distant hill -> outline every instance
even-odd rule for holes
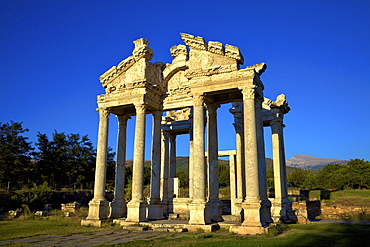
[[[318,170],[323,167],[329,164],[333,164],[334,163],[343,165],[347,163],[347,161],[343,160],[327,158],[317,158],[312,156],[300,154],[296,155],[295,155],[288,160],[287,159],[286,165],[291,167],[302,168],[300,169]]]

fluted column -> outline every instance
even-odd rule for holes
[[[99,117],[100,115],[99,125],[98,140],[96,162],[95,178],[94,191],[94,198],[90,201],[89,206],[89,212],[87,220],[104,220],[108,218],[108,202],[105,198],[105,189],[106,177],[107,161],[108,139],[108,135],[109,111],[105,109],[99,109]]]
[[[177,192],[175,192],[175,183],[174,179],[176,176],[176,134],[171,134],[170,137],[170,156],[169,175],[169,186],[168,197],[171,201],[172,200]]]
[[[126,216],[127,212],[126,203],[124,199],[125,172],[126,154],[126,140],[127,120],[131,118],[126,115],[122,114],[117,116],[118,122],[118,129],[116,155],[116,163],[115,184],[114,199],[110,205],[111,209],[110,216],[112,218],[118,218]]]
[[[161,125],[162,111],[153,111],[153,128],[152,151],[152,167],[151,172],[150,195],[150,202],[148,210],[148,219],[163,219],[163,207],[160,201],[160,185],[161,163]]]
[[[194,151],[193,142],[193,133],[192,126],[189,133],[190,137],[189,150],[189,198],[192,199],[193,197],[193,162],[193,149]]]
[[[210,223],[209,214],[206,203],[206,171],[204,142],[204,96],[200,95],[194,95],[193,98],[194,105],[193,110],[193,177],[193,200],[189,206],[190,212],[190,217],[189,224],[199,225],[203,225],[207,223]]]
[[[218,144],[217,121],[217,109],[221,106],[218,104],[211,103],[207,104],[208,118],[208,178],[209,200],[208,204],[210,205],[210,216],[212,221],[222,221],[222,204],[219,199],[219,179],[218,156]]]
[[[261,202],[262,221],[262,225],[267,225],[273,222],[271,216],[271,203],[267,195],[267,186],[266,165],[265,156],[264,133],[263,126],[262,107],[262,103],[264,99],[261,95],[255,99],[256,128],[257,138],[258,159],[259,177],[259,191]]]
[[[260,178],[259,172],[258,145],[257,138],[255,96],[256,96],[255,85],[250,87],[246,87],[242,89],[243,98],[244,120],[244,138],[245,148],[244,146],[245,154],[245,163],[246,195],[245,201],[243,202],[242,206],[244,210],[244,221],[242,224],[245,226],[261,226],[261,218],[260,211],[261,207],[260,202],[260,192],[259,185],[260,187],[259,176]]]
[[[145,144],[145,131],[146,109],[146,104],[135,104],[136,115],[136,119],[134,147],[133,167],[132,196],[132,200],[128,203],[127,208],[128,208],[127,217],[126,221],[138,222],[141,221],[146,221],[146,208],[147,204],[144,201],[143,195],[144,185],[144,166]]]
[[[162,141],[161,152],[161,174],[160,191],[160,195],[162,202],[164,206],[164,212],[168,211],[167,205],[168,207],[168,187],[169,167],[169,137],[168,133],[162,130],[161,141]]]
[[[270,123],[272,130],[272,137],[273,159],[274,181],[275,192],[274,209],[273,216],[276,221],[280,220],[287,221],[288,217],[287,212],[289,208],[289,201],[287,197],[287,187],[285,175],[286,171],[285,156],[283,136],[283,129],[284,125],[282,122],[281,118],[276,118]]]
[[[229,160],[230,172],[229,170],[230,176],[230,189],[231,207],[231,214],[234,215],[240,215],[240,211],[238,212],[237,212],[235,204],[236,204],[236,193],[237,195],[236,188],[236,155],[229,155]]]
[[[241,204],[245,197],[245,182],[244,161],[245,163],[244,154],[244,129],[243,106],[243,102],[232,102],[232,107],[229,111],[234,115],[234,123],[233,123],[236,133],[236,162],[235,177],[236,175],[235,188],[236,197],[234,205],[233,215],[241,216],[242,209]]]

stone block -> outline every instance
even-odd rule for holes
[[[130,225],[126,226],[121,227],[126,230],[133,231],[147,231],[148,229],[148,227],[146,226]]]
[[[91,219],[87,219],[85,220],[81,220],[81,226],[90,226],[101,227],[105,222],[109,222],[111,220],[99,220]]]
[[[186,227],[189,232],[195,232],[199,229],[201,229],[205,232],[211,232],[216,231],[220,229],[220,226],[218,224],[214,223],[215,224],[201,225],[187,225]]]
[[[47,211],[36,211],[35,213],[35,217],[36,216],[44,217],[49,216],[49,212]]]
[[[230,226],[229,231],[237,234],[246,235],[253,235],[267,233],[268,229],[268,228],[261,227],[255,226]]]

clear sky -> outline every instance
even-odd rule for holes
[[[17,121],[30,130],[26,135],[35,143],[38,131],[51,137],[54,130],[59,132],[87,134],[96,146],[98,119],[96,96],[105,92],[98,78],[108,69],[131,55],[134,46],[132,42],[139,38],[147,39],[155,53],[153,61],[172,62],[169,50],[173,45],[183,44],[179,32],[205,37],[207,41],[218,41],[239,47],[244,57],[245,66],[263,62],[267,63],[268,68],[261,78],[265,86],[265,97],[273,99],[282,92],[286,95],[292,110],[285,118],[285,143],[287,159],[296,154],[305,154],[323,158],[351,159],[358,158],[370,160],[370,82],[370,0],[253,1],[192,1],[150,1],[36,0],[0,0],[0,40],[1,104],[0,122]],[[223,105],[219,110],[219,150],[235,149],[235,140],[231,114],[227,111],[230,105]],[[111,115],[110,122],[109,145],[115,150],[117,120]],[[182,135],[178,140],[177,155],[187,155],[188,137]],[[129,121],[129,132],[127,158],[132,158],[134,119]],[[265,129],[266,141],[266,156],[271,157],[270,130]],[[150,158],[150,116],[148,116],[148,126],[146,159]]]

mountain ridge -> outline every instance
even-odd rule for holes
[[[349,161],[344,160],[329,158],[318,158],[313,156],[301,154],[298,154],[293,156],[288,160],[286,161],[286,165],[291,167],[302,168],[300,169],[318,170],[325,166],[329,164],[334,164],[334,163],[343,165],[347,163]]]

